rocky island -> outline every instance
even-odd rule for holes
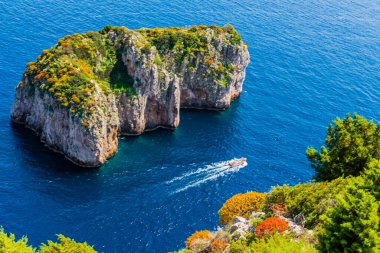
[[[88,167],[98,167],[117,152],[118,135],[137,135],[149,130],[160,128],[175,129],[179,123],[180,108],[191,108],[221,110],[229,107],[231,102],[241,93],[245,75],[245,70],[249,62],[249,55],[247,47],[236,30],[230,24],[223,27],[199,25],[186,28],[162,28],[130,30],[124,27],[114,27],[108,26],[97,32],[90,31],[84,34],[75,34],[59,39],[57,44],[48,50],[44,50],[35,62],[29,62],[21,80],[16,89],[16,95],[11,111],[11,121],[25,125],[36,132],[48,147],[62,154],[77,165]]]

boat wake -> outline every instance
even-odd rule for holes
[[[183,174],[183,175],[176,177],[171,180],[164,182],[168,185],[172,185],[177,186],[178,184],[178,189],[172,193],[178,193],[184,191],[188,189],[202,184],[208,181],[217,179],[218,178],[232,173],[237,172],[242,168],[246,167],[248,164],[245,158],[235,158],[228,161],[213,163],[204,167],[198,168],[189,172]]]

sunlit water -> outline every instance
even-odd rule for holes
[[[314,175],[304,155],[305,149],[310,145],[320,146],[323,142],[327,125],[336,116],[344,116],[346,112],[357,112],[369,118],[380,120],[380,2],[375,0],[338,1],[275,1],[127,1],[26,1],[0,0],[0,224],[18,236],[27,235],[34,246],[61,233],[81,241],[86,240],[101,252],[165,252],[183,247],[183,241],[195,230],[217,228],[218,222],[217,212],[223,202],[234,194],[250,190],[267,191],[275,184],[294,184],[308,180]],[[19,81],[27,62],[35,60],[42,50],[51,46],[63,35],[100,29],[107,24],[124,25],[130,28],[203,24],[221,25],[232,22],[248,45],[251,58],[242,95],[228,111],[220,112],[182,110],[180,127],[175,131],[158,131],[120,140],[118,154],[98,170],[81,170],[44,147],[33,133],[21,127],[11,127],[9,114],[14,94],[14,88]],[[248,166],[232,169],[219,164],[235,157],[247,157]]]

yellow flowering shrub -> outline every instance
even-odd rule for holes
[[[185,243],[187,248],[190,248],[192,245],[196,240],[211,240],[212,238],[212,233],[208,230],[200,230],[202,231],[197,231],[194,233],[189,237],[187,239]]]
[[[263,208],[266,195],[265,193],[261,193],[252,191],[253,192],[248,192],[244,194],[237,194],[232,197],[225,202],[222,207],[218,212],[220,218],[219,222],[223,225],[229,223],[234,217],[240,216],[246,218],[250,216],[252,212],[261,210]]]

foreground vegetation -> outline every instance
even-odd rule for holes
[[[379,221],[380,211],[380,126],[356,114],[352,117],[348,114],[344,119],[336,118],[329,127],[324,145],[319,152],[314,148],[308,148],[306,154],[316,172],[313,181],[293,186],[288,185],[273,187],[266,195],[261,193],[253,192],[235,195],[225,203],[219,211],[220,222],[224,227],[216,232],[204,230],[193,234],[186,242],[186,248],[178,252],[184,253],[201,252],[231,252],[263,253],[302,252],[344,253],[354,252],[373,253],[380,252],[380,225]],[[246,218],[259,210],[265,213],[261,216],[250,220],[252,228],[246,235],[237,239],[230,229],[234,217],[240,216]],[[304,233],[295,233],[287,226],[289,218],[305,228]]]
[[[42,243],[38,249],[28,245],[28,241],[27,237],[23,237],[17,241],[14,234],[9,234],[5,233],[3,229],[0,229],[0,252],[3,253],[96,253],[92,246],[89,246],[86,242],[82,243],[78,243],[73,240],[62,235],[57,235],[58,239],[58,242],[48,241],[47,244]]]

